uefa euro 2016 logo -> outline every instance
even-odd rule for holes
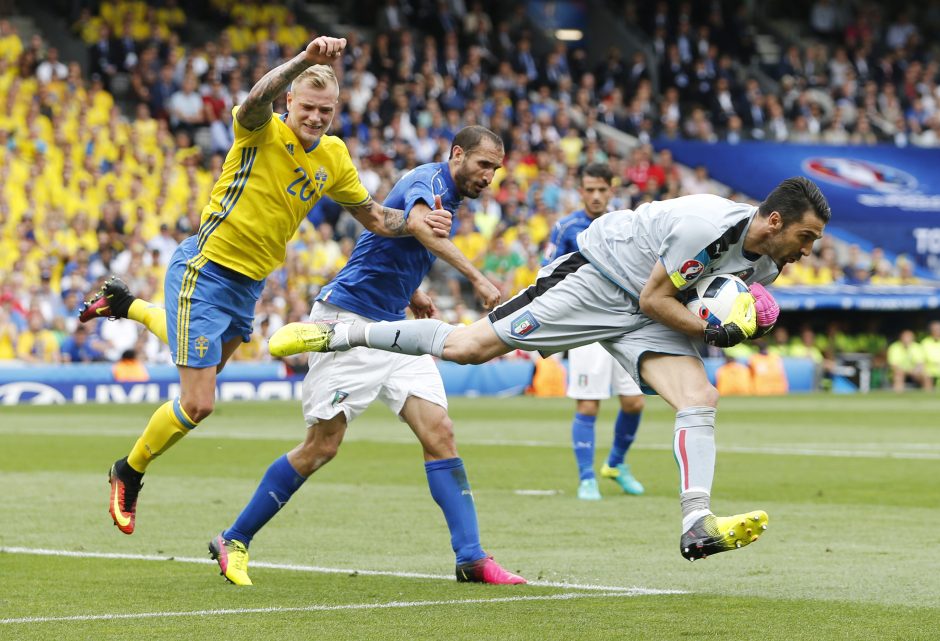
[[[807,159],[803,162],[803,170],[812,177],[847,188],[885,193],[907,192],[917,188],[918,180],[909,173],[890,166],[865,160],[831,157],[815,157]]]

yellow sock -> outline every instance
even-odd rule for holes
[[[166,319],[166,310],[162,307],[153,304],[148,301],[138,298],[133,301],[130,306],[127,315],[129,319],[136,321],[144,325],[164,343],[168,343]]]
[[[187,416],[177,398],[164,404],[155,411],[144,431],[135,444],[126,460],[131,468],[141,473],[145,472],[147,467],[153,459],[160,455],[198,425]]]

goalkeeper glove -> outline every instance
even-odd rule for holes
[[[773,328],[779,316],[780,308],[771,293],[759,283],[753,283],[749,288],[751,293],[755,299],[755,305],[757,324],[757,330],[751,338],[759,338],[770,332]]]
[[[709,324],[704,330],[704,339],[707,344],[719,347],[730,347],[738,344],[747,338],[751,337],[757,332],[757,325],[754,295],[744,292],[737,296],[727,319],[719,325]]]

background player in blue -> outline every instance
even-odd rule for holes
[[[576,400],[576,411],[571,428],[572,444],[579,475],[578,498],[584,500],[601,500],[601,495],[594,472],[595,426],[601,400],[610,398],[611,390],[618,395],[621,408],[615,421],[613,443],[607,460],[601,469],[601,475],[614,481],[627,494],[638,495],[644,492],[642,484],[635,479],[624,459],[635,437],[645,402],[641,390],[633,379],[599,343],[593,343],[569,350],[567,396]],[[547,265],[560,257],[578,250],[577,235],[591,224],[594,220],[607,213],[612,194],[611,190],[613,174],[608,164],[594,163],[584,167],[581,173],[579,189],[584,207],[559,220],[553,228],[543,264]]]
[[[431,494],[444,513],[456,558],[456,577],[460,581],[506,584],[526,583],[524,579],[501,568],[481,547],[474,502],[462,461],[458,456],[441,377],[432,358],[376,351],[362,348],[338,354],[311,354],[309,371],[303,386],[303,410],[308,427],[306,440],[271,464],[250,501],[232,525],[209,544],[225,578],[238,585],[250,585],[247,548],[254,536],[284,505],[309,476],[335,456],[349,423],[378,397],[411,428],[423,446],[426,472]],[[323,288],[311,313],[311,321],[402,320],[409,305],[417,317],[431,317],[436,311],[430,298],[417,289],[438,255],[469,279],[483,304],[490,308],[500,301],[498,291],[448,239],[435,236],[429,228],[413,238],[389,239],[363,231],[347,265]],[[424,164],[408,173],[395,185],[385,200],[386,206],[402,208],[408,216],[435,208],[456,211],[463,197],[476,198],[488,186],[505,153],[500,137],[483,127],[470,126],[456,134],[448,162]]]

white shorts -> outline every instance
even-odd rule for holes
[[[604,400],[611,398],[611,393],[620,396],[640,396],[642,392],[634,380],[606,349],[597,342],[570,350],[568,354],[568,382],[567,397],[578,400]]]
[[[325,353],[310,353],[309,370],[303,382],[302,395],[303,413],[308,426],[332,418],[342,411],[345,415],[347,423],[351,422],[378,398],[396,415],[400,413],[408,397],[413,396],[447,408],[447,401],[441,377],[433,358],[428,355],[421,356],[403,355],[360,347],[343,352]],[[355,320],[371,322],[369,319],[326,303],[316,302],[310,316],[310,320]]]

